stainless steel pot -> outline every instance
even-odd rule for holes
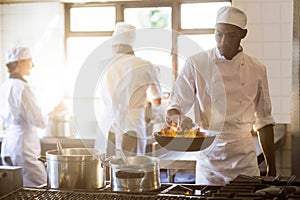
[[[105,186],[106,174],[105,158],[105,154],[91,148],[66,148],[61,151],[57,150],[46,151],[47,173],[47,183],[50,188],[56,188],[79,189],[91,189],[100,188]]]
[[[70,138],[75,137],[75,130],[73,117],[69,114],[67,113],[63,113],[61,114],[56,116],[55,119],[50,121],[49,124],[48,130],[46,134],[47,137],[63,137]]]
[[[111,158],[109,162],[110,164],[110,174],[111,188],[113,191],[132,192],[138,192],[149,191],[159,189],[161,185],[160,182],[160,178],[159,159],[157,158],[146,156],[134,156],[132,157],[127,157],[128,163],[127,165],[122,158]]]

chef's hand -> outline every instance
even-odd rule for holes
[[[195,125],[192,120],[192,119],[186,116],[182,115],[181,118],[181,122],[180,126],[182,130],[187,130],[193,128]]]
[[[61,103],[55,107],[53,111],[49,113],[49,119],[52,120],[60,113],[66,110],[67,110],[67,108],[65,104],[63,103]]]
[[[181,116],[180,112],[175,109],[172,109],[168,111],[166,115],[166,122],[167,126],[169,126],[171,128],[176,129],[176,132],[178,128],[179,130],[180,125],[179,127],[181,119],[180,118]]]
[[[167,112],[166,120],[166,124],[170,127],[176,130],[176,131],[180,131],[190,129],[194,127],[194,123],[193,123],[192,119],[182,114],[178,111],[174,109],[172,109]]]

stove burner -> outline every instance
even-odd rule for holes
[[[286,177],[276,176],[278,177],[251,177],[243,175],[240,175],[235,179],[225,186],[214,186],[204,185],[186,184],[182,185],[178,184],[162,184],[161,188],[155,191],[139,193],[114,192],[108,187],[96,190],[58,190],[46,188],[22,188],[0,198],[5,200],[16,199],[25,200],[30,199],[52,199],[89,199],[112,200],[222,200],[236,199],[243,200],[300,200],[300,180],[296,176]]]

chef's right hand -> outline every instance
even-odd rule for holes
[[[166,122],[167,126],[169,126],[171,128],[177,128],[175,129],[179,128],[180,122],[181,121],[180,116],[182,114],[178,113],[180,112],[174,109],[170,109],[172,110],[167,111],[166,118]]]
[[[59,105],[55,107],[53,111],[49,113],[49,116],[50,120],[54,119],[58,114],[66,110],[67,110],[67,108],[65,104],[64,103],[60,103]]]

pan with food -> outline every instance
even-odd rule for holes
[[[159,145],[167,149],[167,150],[176,151],[199,151],[204,149],[210,145],[213,141],[215,137],[213,136],[207,136],[205,132],[201,132],[199,128],[186,129],[186,130],[181,131],[177,131],[169,127],[164,127],[161,131],[157,132],[154,133],[155,140],[157,141]]]

